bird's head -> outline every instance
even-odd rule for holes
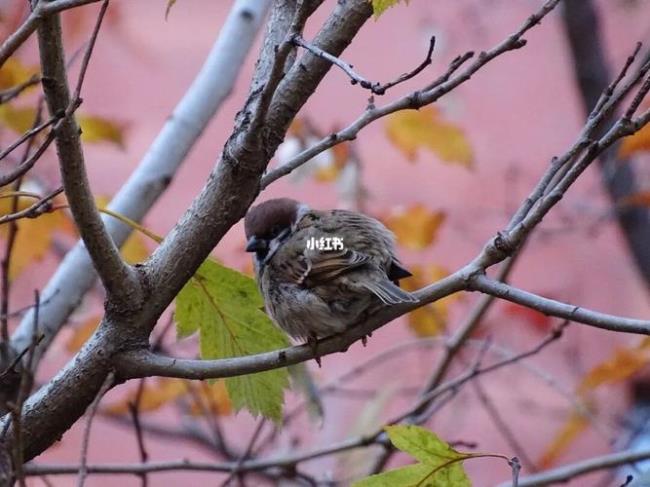
[[[246,251],[255,253],[256,264],[263,266],[289,237],[300,219],[308,209],[307,206],[289,198],[278,198],[269,200],[252,207],[245,217],[245,231],[247,242]]]

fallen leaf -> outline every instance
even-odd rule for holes
[[[442,211],[432,211],[422,204],[415,204],[406,209],[395,210],[384,219],[386,226],[395,233],[398,243],[410,249],[419,250],[426,248],[434,242],[441,226],[445,220],[446,214]]]
[[[459,164],[466,167],[471,167],[473,158],[471,147],[462,129],[455,125],[443,120],[436,107],[431,106],[416,110],[402,110],[389,115],[386,122],[386,129],[389,140],[404,153],[408,160],[412,161],[416,159],[419,149],[428,149],[438,156],[442,161]]]

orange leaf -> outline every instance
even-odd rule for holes
[[[624,159],[638,152],[650,150],[650,124],[647,124],[634,134],[624,138],[621,143],[618,150],[618,157]]]
[[[404,153],[408,160],[412,161],[416,159],[418,149],[428,149],[438,156],[442,161],[459,164],[466,167],[471,167],[473,158],[471,146],[460,128],[442,119],[438,110],[434,107],[427,107],[419,110],[402,110],[389,115],[386,125],[386,129],[389,140]]]
[[[650,361],[650,338],[644,338],[636,347],[628,348],[620,348],[614,351],[611,357],[591,369],[583,378],[578,388],[578,393],[582,395],[589,391],[605,384],[611,384],[621,382],[628,379],[647,365]]]
[[[574,412],[568,419],[542,455],[538,463],[540,468],[545,469],[551,467],[564,453],[581,433],[586,430],[588,423],[587,419],[581,414]]]
[[[424,306],[413,311],[408,315],[408,323],[413,332],[419,337],[434,336],[438,335],[445,331],[448,318],[448,305],[458,299],[459,294],[453,294],[426,306]],[[410,291],[414,291],[431,283],[439,280],[445,277],[449,274],[447,270],[435,264],[424,266],[415,265],[409,268],[413,275],[400,283],[405,290]]]
[[[12,281],[28,266],[43,258],[50,248],[53,236],[56,232],[71,233],[73,229],[73,225],[65,212],[59,210],[42,214],[34,218],[23,218],[16,221],[18,227],[16,238],[11,257],[9,276]],[[8,214],[11,210],[11,198],[0,198],[0,215]],[[25,209],[37,200],[31,198],[21,197],[19,201],[18,209]],[[6,237],[10,225],[0,225],[0,237]],[[29,182],[21,186],[21,190],[30,190]],[[55,198],[54,203],[62,202],[62,198]]]
[[[190,398],[190,413],[198,415],[202,414],[206,411],[212,414],[227,415],[233,410],[222,379],[213,384],[200,383],[198,387],[191,381],[173,378],[158,378],[153,385],[146,383],[141,394],[139,408],[140,412],[149,412],[157,410],[169,403],[183,396]],[[126,398],[109,406],[103,410],[107,413],[118,415],[128,413],[130,404],[136,400],[138,391],[134,389]]]
[[[650,207],[650,191],[643,191],[631,195],[621,199],[618,203],[619,206],[637,206]]]
[[[415,250],[421,250],[433,243],[437,236],[439,230],[446,217],[445,213],[441,211],[431,211],[422,204],[415,204],[407,209],[395,211],[384,219],[386,226],[394,232],[397,238],[398,243],[408,248]]]
[[[66,344],[66,350],[71,353],[76,353],[92,335],[99,324],[101,320],[101,316],[95,316],[88,319],[81,325],[76,327],[73,335]]]
[[[628,379],[647,365],[650,360],[650,338],[646,337],[642,339],[636,347],[620,348],[614,351],[610,358],[592,368],[583,378],[577,389],[577,394],[583,397],[589,392],[603,385],[622,382]],[[547,468],[553,464],[569,447],[572,443],[586,428],[588,424],[587,419],[579,412],[575,410],[546,450],[540,462],[540,467]]]

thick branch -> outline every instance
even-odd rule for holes
[[[53,15],[41,20],[38,30],[39,48],[41,57],[42,81],[47,103],[52,117],[59,113],[65,113],[65,117],[59,122],[56,133],[56,145],[63,183],[72,214],[80,234],[110,298],[115,298],[121,303],[126,303],[140,294],[138,281],[134,273],[121,259],[119,251],[108,234],[95,205],[86,172],[84,158],[80,138],[80,132],[71,108],[77,103],[71,99],[67,80],[61,30],[58,15]]]
[[[135,170],[111,202],[108,208],[135,221],[140,221],[166,189],[189,152],[232,89],[270,4],[270,0],[236,0],[202,68]],[[83,243],[78,243],[67,255],[43,291],[41,330],[46,334],[42,344],[38,349],[37,356],[42,355],[84,295],[93,285],[96,275]],[[32,317],[30,312],[25,315],[12,339],[13,349],[22,350],[30,343]],[[104,218],[105,225],[117,245],[123,245],[132,229],[114,219]]]

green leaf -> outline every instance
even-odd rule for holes
[[[416,486],[427,487],[439,487],[439,484],[434,484],[436,477],[429,477],[434,469],[433,467],[420,463],[418,463],[379,474],[373,475],[356,482],[352,484],[352,487],[412,487]]]
[[[176,298],[176,320],[178,337],[186,337],[199,330],[201,358],[208,359],[227,358],[266,352],[288,346],[287,337],[277,328],[262,310],[263,300],[253,279],[232,269],[225,267],[213,260],[206,260]],[[289,382],[286,368],[225,379],[226,385],[235,410],[246,408],[253,416],[262,415],[277,422],[281,420],[284,391]]]
[[[401,0],[371,0],[372,2],[373,11],[375,19],[379,18],[379,16],[383,14],[387,9],[398,4]],[[405,3],[408,3],[408,0],[405,0]]]
[[[397,448],[411,455],[422,463],[417,464],[372,476],[355,483],[353,487],[380,487],[384,486],[401,487],[427,486],[436,487],[471,487],[471,483],[464,471],[462,461],[472,456],[456,451],[430,431],[414,425],[397,425],[384,427],[393,445]]]

